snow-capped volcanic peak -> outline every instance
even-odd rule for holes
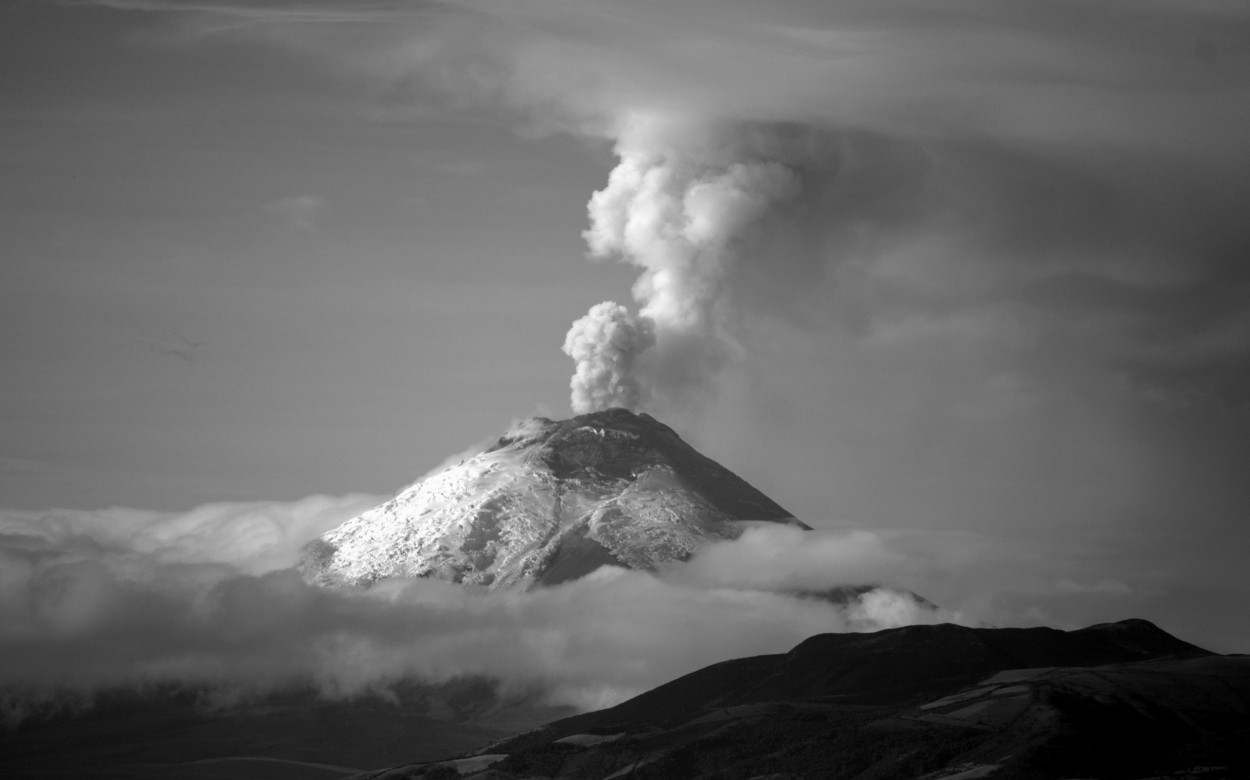
[[[551,584],[579,577],[606,563],[647,570],[669,561],[686,559],[705,540],[736,538],[748,522],[764,521],[808,527],[730,471],[695,451],[672,430],[646,414],[636,415],[624,409],[609,409],[558,422],[539,416],[516,425],[485,451],[413,485],[394,498],[327,533],[307,546],[301,564],[306,579],[322,584],[366,584],[388,576],[429,576],[495,588]]]

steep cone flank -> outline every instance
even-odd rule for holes
[[[495,588],[550,584],[579,577],[606,563],[647,570],[669,561],[685,559],[707,539],[735,539],[749,522],[778,522],[808,527],[747,483],[685,443],[676,433],[647,414],[637,415],[623,409],[612,409],[558,421],[537,417],[517,425],[485,451],[411,486],[393,499],[327,533],[306,548],[301,567],[308,580],[323,584],[367,584],[387,576],[429,576]]]

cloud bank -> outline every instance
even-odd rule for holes
[[[288,504],[206,506],[178,516],[111,509],[105,512],[3,513],[0,517],[0,649],[5,659],[0,678],[6,719],[11,723],[52,702],[87,701],[100,691],[174,685],[210,691],[213,700],[225,702],[295,686],[313,685],[325,697],[340,698],[383,692],[403,682],[441,682],[467,675],[488,677],[512,688],[542,691],[550,702],[589,708],[610,704],[716,660],[786,650],[809,635],[826,631],[865,630],[958,617],[930,608],[900,592],[880,588],[842,605],[780,592],[867,583],[897,572],[901,559],[871,534],[817,534],[802,550],[794,532],[751,529],[737,542],[713,545],[690,565],[655,575],[608,567],[575,582],[528,592],[480,593],[434,579],[387,580],[367,590],[334,590],[307,585],[290,566],[300,545],[363,503],[359,496],[339,499],[316,497]]]
[[[769,524],[749,528],[735,541],[710,544],[690,561],[653,574],[608,567],[582,579],[534,591],[485,593],[432,579],[391,579],[366,590],[320,588],[306,584],[292,567],[303,544],[379,499],[370,496],[314,497],[291,503],[213,504],[178,514],[123,510],[0,513],[0,701],[7,724],[55,707],[88,705],[99,692],[174,686],[205,692],[207,702],[223,706],[295,687],[311,687],[329,699],[385,694],[407,683],[439,683],[466,676],[490,678],[507,690],[537,692],[548,702],[586,708],[607,706],[697,668],[731,658],[785,651],[810,635],[833,631],[865,631],[923,622],[1026,624],[1055,621],[1050,611],[1077,596],[1090,611],[1088,622],[1134,615],[1135,587],[1099,568],[1074,566],[1058,548],[1040,565],[1034,549],[981,537],[852,531],[803,531]],[[844,586],[882,585],[837,602],[815,596]],[[913,597],[912,591],[934,599],[939,609]]]
[[[96,512],[0,512],[0,713],[7,724],[60,707],[88,705],[101,692],[179,688],[201,691],[209,704],[224,706],[296,687],[310,687],[329,699],[385,694],[408,683],[440,683],[467,676],[495,679],[505,691],[536,692],[549,702],[587,709],[606,706],[713,662],[787,650],[814,633],[864,631],[928,622],[1079,625],[1143,614],[1141,598],[1158,585],[1129,570],[1109,569],[1082,547],[1048,549],[968,534],[800,530],[771,524],[747,528],[738,540],[709,544],[690,561],[654,574],[607,567],[579,580],[525,592],[484,592],[433,579],[387,579],[368,589],[327,589],[306,584],[292,567],[303,544],[380,499],[369,496],[315,497],[288,503],[213,504],[178,514],[113,509]],[[842,590],[841,602],[817,595]],[[862,591],[845,586],[885,585]],[[910,594],[929,596],[937,608]]]

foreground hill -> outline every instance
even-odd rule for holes
[[[1169,635],[1145,621],[1131,620],[1067,632],[1050,629],[977,629],[951,625],[915,626],[865,634],[832,634],[813,637],[786,654],[740,659],[707,667],[609,709],[565,719],[490,746],[478,757],[458,764],[465,776],[506,780],[513,778],[918,778],[1204,777],[1233,779],[1250,776],[1250,657],[1214,655]],[[447,764],[426,764],[362,774],[359,779],[441,777],[451,770]]]
[[[433,761],[462,753],[570,711],[498,700],[490,681],[465,679],[439,686],[410,685],[398,688],[390,700],[368,697],[351,701],[325,701],[312,690],[293,690],[221,708],[207,707],[214,691],[183,688],[155,688],[143,691],[128,690],[102,694],[85,712],[66,711],[29,718],[16,727],[0,728],[0,777],[4,780],[62,778],[180,780],[332,780],[384,765],[413,760]]]

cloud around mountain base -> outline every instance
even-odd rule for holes
[[[6,660],[0,675],[5,720],[11,724],[43,708],[82,704],[101,691],[171,685],[208,691],[210,702],[227,703],[308,683],[331,699],[382,693],[406,681],[441,682],[467,675],[491,677],[507,688],[543,691],[549,702],[587,708],[606,706],[709,663],[747,655],[783,652],[812,634],[956,619],[956,614],[927,608],[899,591],[872,590],[842,604],[790,595],[781,591],[826,589],[897,573],[904,561],[872,533],[803,532],[783,527],[749,529],[739,541],[713,544],[688,564],[657,574],[607,567],[579,580],[526,592],[482,592],[431,579],[389,579],[366,589],[329,589],[308,585],[291,567],[303,542],[374,500],[364,495],[263,504],[218,504],[173,515],[129,510],[0,514],[0,647]]]

